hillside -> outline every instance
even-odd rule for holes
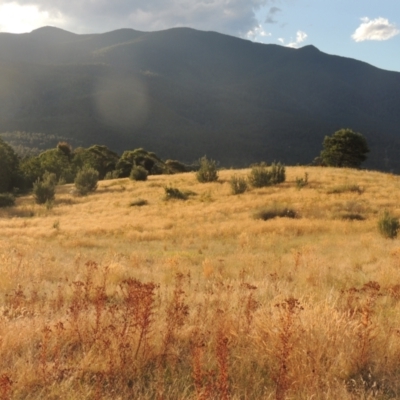
[[[250,190],[238,196],[231,195],[229,181],[232,176],[247,177],[249,170],[220,170],[219,182],[200,184],[193,173],[150,176],[147,182],[135,182],[127,179],[103,180],[94,194],[82,197],[71,195],[71,185],[58,186],[54,204],[37,206],[31,195],[18,197],[16,207],[0,208],[0,393],[4,399],[93,398],[181,399],[196,400],[217,397],[221,399],[321,399],[400,398],[400,348],[398,318],[400,308],[400,241],[382,238],[377,225],[384,208],[396,217],[400,216],[400,178],[395,175],[356,170],[310,167],[289,167],[286,182],[276,186]],[[295,218],[255,219],[260,210],[283,208],[293,210]],[[165,187],[174,187],[191,194],[187,200],[165,200]],[[308,173],[308,184],[299,190],[296,180]]]
[[[88,146],[94,143],[104,144],[119,152],[127,149],[141,147],[154,151],[162,157],[191,162],[206,154],[227,166],[247,165],[252,162],[279,160],[288,164],[309,163],[320,152],[323,137],[343,127],[349,127],[365,135],[372,148],[366,167],[400,171],[398,152],[400,141],[400,73],[385,71],[355,60],[324,54],[311,45],[296,50],[275,45],[263,45],[216,33],[180,28],[157,32],[140,32],[128,29],[101,34],[78,35],[55,28],[45,27],[27,34],[16,35],[0,33],[0,132],[24,131],[69,138],[72,143]]]

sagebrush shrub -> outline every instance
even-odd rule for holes
[[[148,201],[144,199],[139,198],[134,200],[130,203],[131,208],[132,207],[140,207],[148,204]]]
[[[218,172],[217,165],[216,161],[209,159],[205,156],[199,160],[200,167],[196,174],[197,180],[202,183],[218,181]]]
[[[284,182],[286,178],[285,166],[280,163],[274,163],[268,168],[266,164],[262,163],[261,164],[253,166],[250,172],[248,179],[252,186],[258,188],[275,185]]]
[[[295,210],[292,209],[285,206],[274,205],[272,206],[261,209],[254,213],[253,218],[258,219],[267,220],[275,218],[297,218],[298,216]]]
[[[379,219],[378,224],[378,228],[382,236],[393,239],[397,237],[398,231],[400,227],[399,219],[393,216],[386,210],[385,211],[381,218]]]
[[[88,168],[86,167],[79,171],[76,176],[74,181],[76,189],[80,195],[86,195],[91,192],[93,192],[97,189],[99,177],[99,172],[93,168]]]
[[[38,179],[33,185],[33,194],[36,204],[43,204],[48,203],[53,201],[55,197],[55,191],[57,179],[56,174],[52,173],[46,172],[43,176],[42,180]]]
[[[165,192],[165,200],[176,199],[182,200],[186,200],[188,196],[188,195],[184,193],[178,189],[173,187],[166,187],[164,188]]]
[[[130,175],[130,179],[132,180],[139,181],[146,181],[148,176],[148,172],[144,167],[140,166],[134,166],[131,171]]]
[[[245,178],[234,175],[235,176],[232,176],[230,180],[231,192],[233,195],[240,194],[244,193],[247,190],[248,186],[247,179]]]
[[[308,173],[306,172],[305,171],[304,178],[302,178],[296,177],[296,186],[298,190],[299,190],[304,187],[308,185]]]
[[[104,178],[106,180],[118,179],[119,177],[119,171],[115,170],[107,172]]]
[[[3,207],[10,207],[15,205],[15,197],[10,193],[0,193],[0,208]]]
[[[346,192],[352,193],[356,193],[361,194],[364,192],[364,188],[363,188],[356,184],[346,184],[342,185],[336,186],[326,192],[329,194],[335,194],[348,193]]]

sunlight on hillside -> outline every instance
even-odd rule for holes
[[[398,317],[400,310],[400,242],[381,237],[376,224],[385,209],[400,217],[400,177],[369,171],[308,167],[286,168],[287,181],[276,186],[250,190],[240,195],[232,195],[229,181],[232,176],[247,176],[249,170],[221,170],[218,182],[200,184],[193,173],[151,176],[144,183],[123,179],[101,181],[95,193],[85,197],[74,197],[71,185],[58,186],[55,203],[49,207],[35,205],[31,196],[17,198],[17,207],[0,209],[0,397],[7,399],[71,398],[102,399],[132,398],[143,399],[312,399],[399,398],[400,345]],[[294,218],[256,219],[257,213],[270,207],[292,209]],[[174,187],[191,194],[187,200],[165,200],[165,187]],[[308,173],[308,184],[301,188],[296,182]]]

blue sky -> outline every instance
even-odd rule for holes
[[[254,32],[252,39],[266,43],[281,43],[298,47],[309,44],[314,45],[322,51],[328,53],[358,59],[384,69],[400,71],[400,0],[293,0],[289,1],[278,1],[264,6],[256,13],[260,26]],[[298,32],[303,32],[299,36]]]
[[[161,30],[179,26],[185,26],[203,30],[211,30],[264,43],[278,44],[298,48],[311,43],[325,53],[354,58],[381,68],[400,72],[400,0],[0,0],[0,31],[16,33],[29,32],[34,29],[47,25],[56,26],[77,33],[100,33],[120,28],[131,28],[144,31]]]

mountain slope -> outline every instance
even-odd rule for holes
[[[243,165],[262,160],[271,161],[275,159],[290,164],[310,162],[319,152],[324,137],[343,127],[348,127],[365,134],[372,150],[367,165],[374,168],[400,170],[397,154],[400,142],[400,73],[384,71],[355,60],[324,54],[311,45],[297,50],[274,45],[263,45],[212,32],[203,32],[185,28],[149,33],[125,29],[103,34],[78,35],[55,28],[46,27],[23,35],[0,34],[0,132],[16,130],[60,135],[85,145],[96,143],[108,145],[117,151],[137,147],[145,147],[165,157],[191,161],[205,154],[221,161],[223,165]]]

